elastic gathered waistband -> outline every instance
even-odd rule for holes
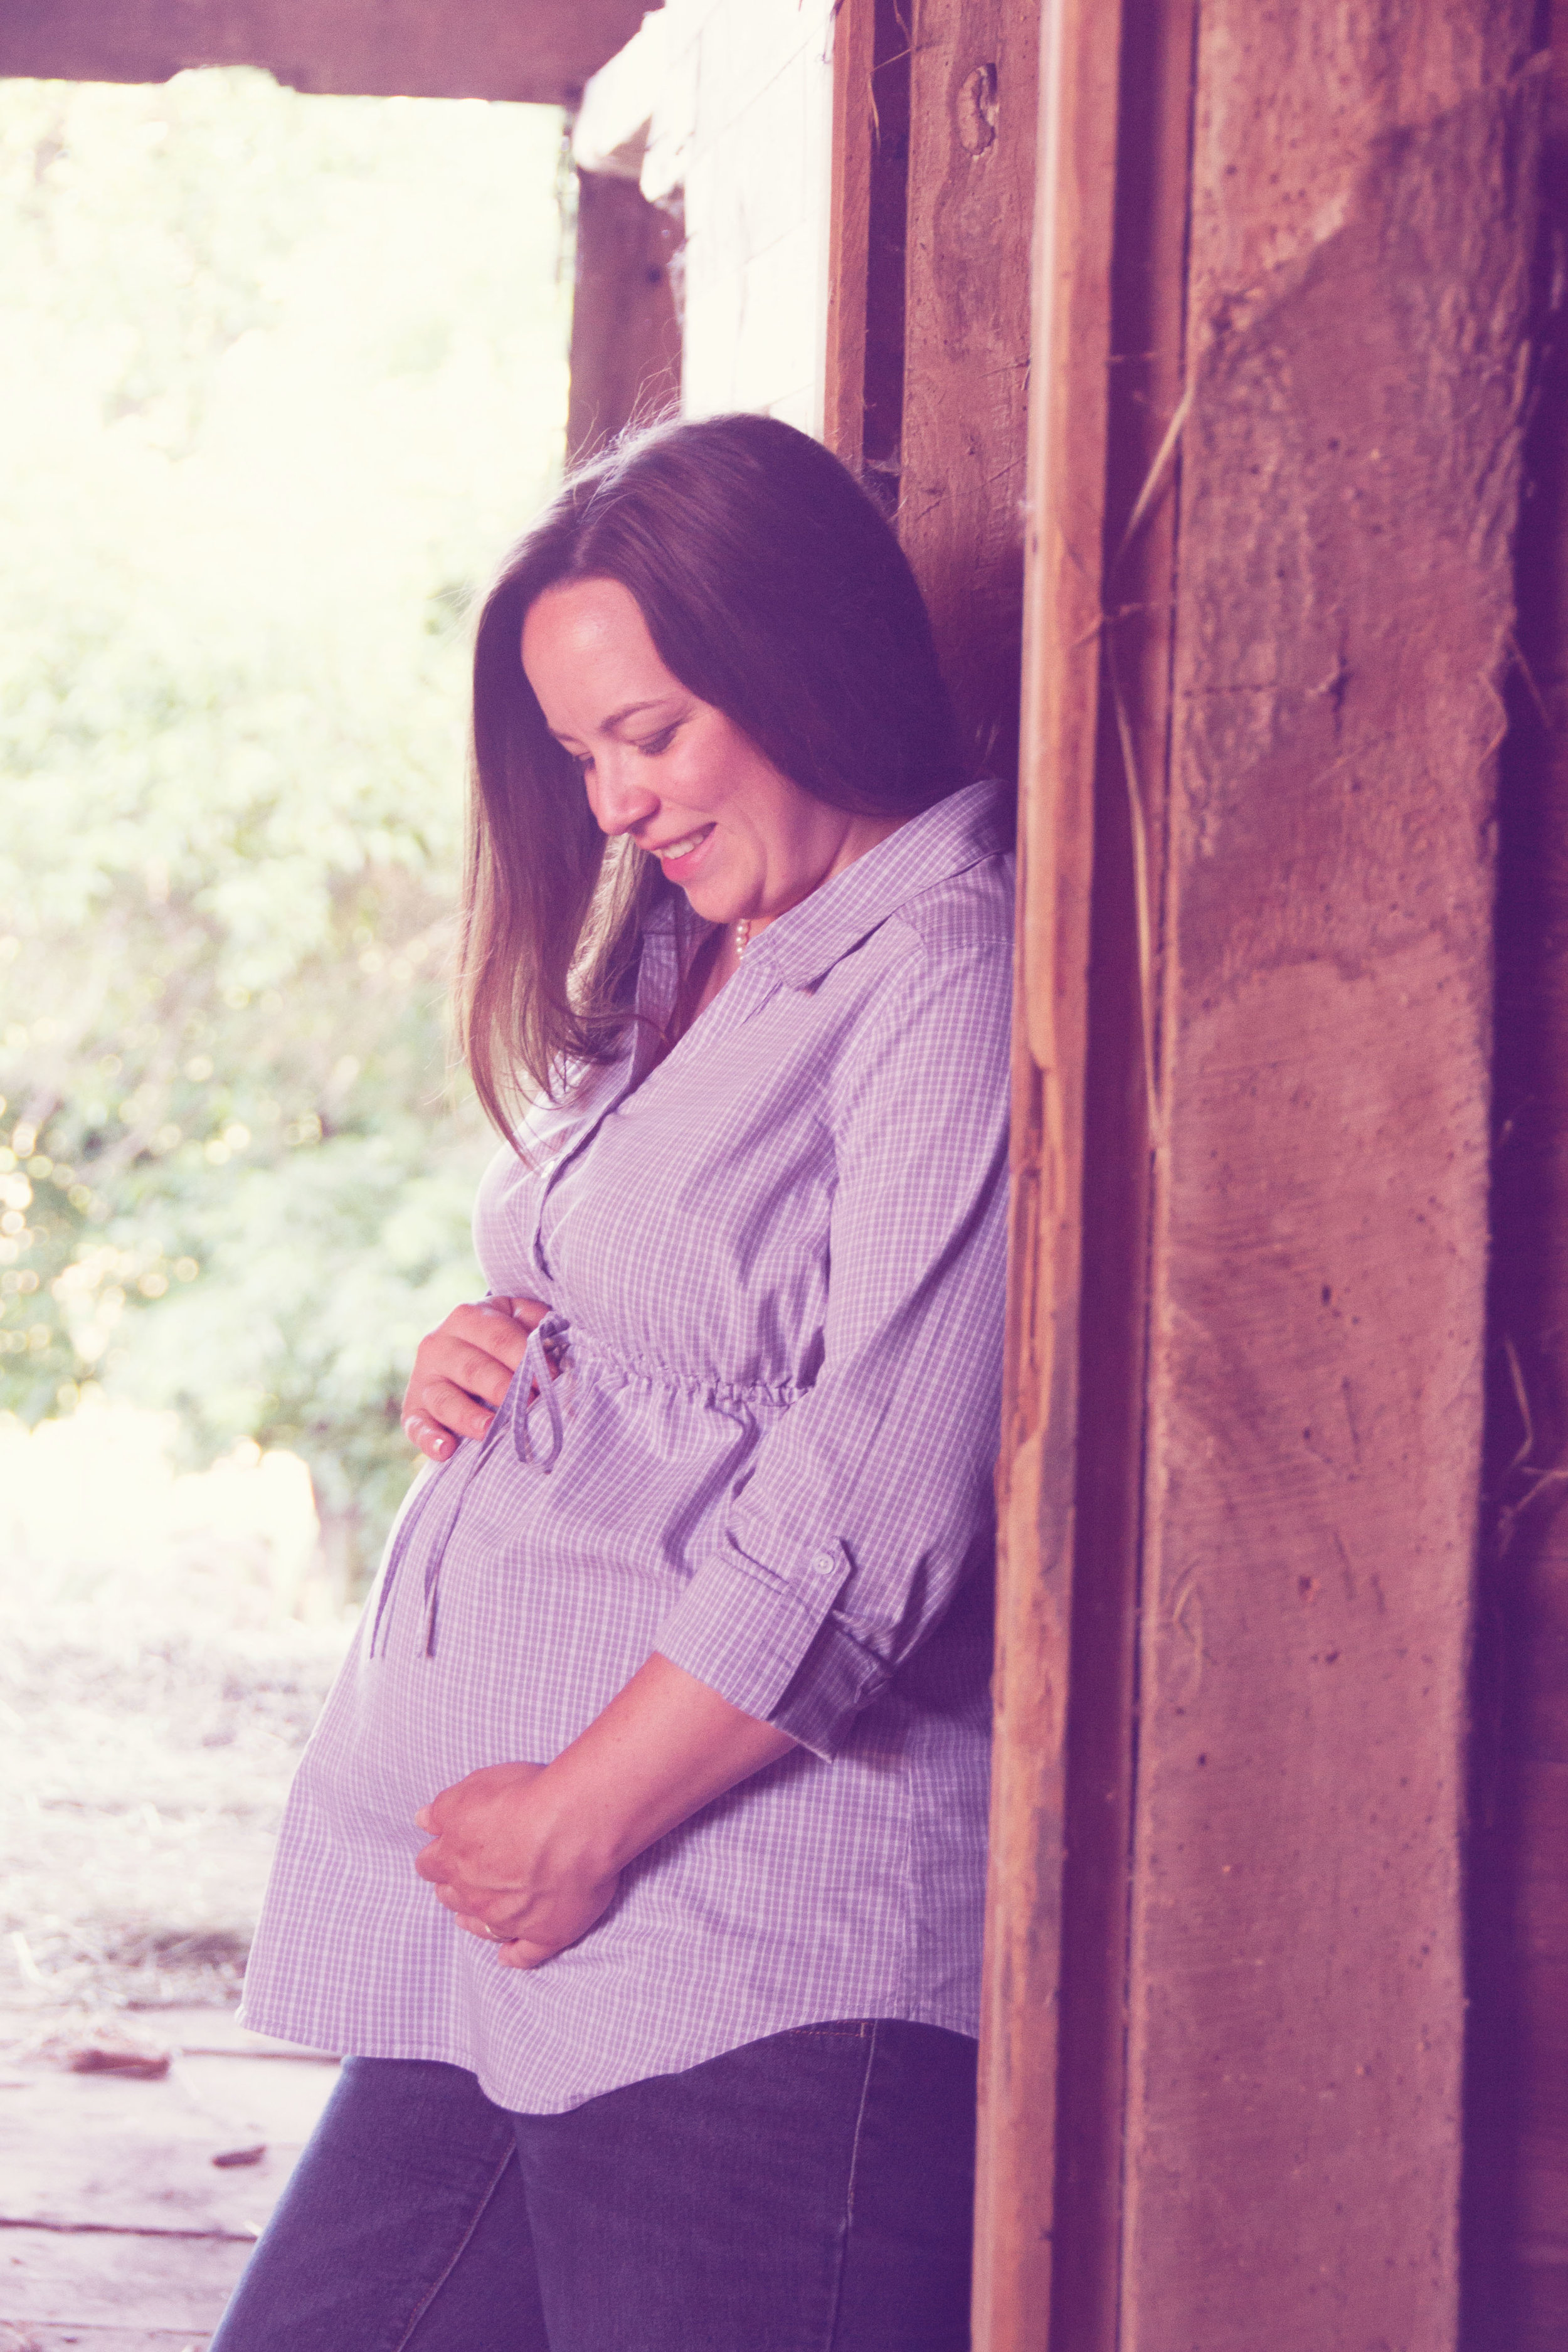
[[[668,1391],[721,1404],[761,1404],[784,1409],[811,1391],[798,1383],[735,1382],[710,1374],[681,1371],[667,1364],[610,1349],[582,1334],[581,1328],[566,1323],[552,1334],[551,1352],[555,1360],[591,1370],[605,1370],[627,1383],[643,1382]]]
[[[395,1584],[417,1524],[424,1519],[433,1496],[455,1473],[458,1482],[449,1507],[448,1524],[432,1543],[432,1528],[425,1531],[428,1552],[425,1567],[426,1654],[436,1655],[441,1561],[468,1483],[480,1461],[508,1443],[521,1463],[550,1476],[565,1442],[565,1423],[573,1415],[570,1393],[563,1398],[559,1375],[569,1369],[576,1377],[604,1378],[621,1387],[640,1385],[709,1404],[721,1412],[766,1408],[781,1412],[810,1391],[796,1383],[742,1383],[676,1370],[661,1363],[598,1346],[584,1337],[562,1311],[552,1308],[531,1332],[524,1356],[485,1437],[471,1447],[464,1446],[410,1497],[395,1529],[372,1626],[369,1652],[374,1657]],[[529,1415],[535,1402],[542,1405],[549,1424],[543,1449],[536,1446]]]

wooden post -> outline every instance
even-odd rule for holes
[[[1015,772],[1023,566],[1026,419],[1029,359],[1029,260],[1039,118],[1038,0],[912,0],[902,11],[910,50],[910,134],[899,520],[901,539],[925,593],[977,773]],[[1102,13],[1102,38],[1110,37],[1110,20]]]
[[[827,444],[885,496],[931,611],[938,644],[965,730],[974,772],[1014,772],[1023,567],[1022,505],[1028,348],[1028,257],[1038,109],[1038,0],[846,0],[835,21],[834,127],[826,424]]]
[[[577,464],[605,446],[630,425],[648,423],[679,410],[681,381],[681,335],[670,268],[681,243],[680,216],[647,202],[636,181],[609,173],[579,172],[575,268],[570,354],[567,451],[569,464]]]
[[[835,18],[829,283],[825,413],[826,445],[880,493],[889,512],[898,506],[905,380],[905,312],[910,155],[910,51],[906,0],[844,0]]]
[[[1536,322],[1538,350],[1517,561],[1520,614],[1500,811],[1489,1433],[1471,1775],[1464,2277],[1466,2352],[1554,2352],[1568,2341],[1568,345],[1560,298]],[[1568,237],[1568,5],[1555,0],[1542,243],[1547,263]]]
[[[999,1486],[999,1578],[991,1867],[983,2037],[974,2333],[977,2352],[1026,2352],[1044,2344],[1051,2305],[1068,1650],[1073,1571],[1087,993],[1101,656],[1100,647],[1121,8],[1103,0],[1049,0],[1044,22],[1029,435],[1020,819],[1020,929],[1016,1012],[1010,1309]]]
[[[877,0],[842,0],[833,22],[833,103],[829,234],[831,259],[827,312],[824,437],[829,448],[854,469],[860,466],[863,449],[869,221],[875,134],[872,103]]]
[[[1105,465],[1101,655],[1086,1034],[1075,1549],[1069,1657],[1051,2341],[1078,2352],[1113,2352],[1118,2342],[1122,2207],[1130,1851],[1133,1813],[1152,1170],[1160,1085],[1158,1023],[1161,952],[1158,894],[1167,837],[1176,510],[1183,417],[1194,0],[1123,0]]]
[[[1463,1980],[1460,1874],[1482,1408],[1495,782],[1510,628],[1532,198],[1531,10],[1520,0],[1395,0],[1394,6],[1259,8],[1254,0],[1204,0],[1198,35],[1163,963],[1130,1975],[1121,2352],[1331,2352],[1355,2345],[1441,2352],[1456,2344]]]

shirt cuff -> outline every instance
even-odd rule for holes
[[[702,1564],[659,1633],[657,1652],[749,1715],[773,1724],[820,1757],[829,1758],[842,1743],[858,1712],[887,1681],[887,1667],[829,1613],[852,1569],[843,1545],[833,1538],[803,1555],[794,1576],[784,1577],[754,1562],[731,1544]]]

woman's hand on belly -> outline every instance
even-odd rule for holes
[[[530,1335],[549,1310],[543,1303],[527,1298],[499,1298],[458,1307],[420,1343],[402,1408],[403,1427],[410,1441],[432,1461],[449,1459],[460,1438],[483,1439],[524,1354]]]
[[[499,1957],[510,1965],[534,1969],[584,1936],[611,1905],[624,1867],[668,1832],[753,1774],[794,1753],[796,1744],[788,1733],[748,1715],[656,1652],[585,1730],[548,1766],[515,1763],[482,1768],[444,1792],[415,1817],[431,1839],[415,1864],[463,1927],[497,1943]]]
[[[531,1801],[531,1790],[546,1768],[525,1762],[484,1767],[446,1790],[416,1816],[432,1841],[416,1858],[416,1868],[434,1886],[437,1898],[468,1932],[495,1943],[503,1964],[534,1969],[584,1936],[610,1905],[620,1875],[586,1853],[563,1824],[555,1809]]]

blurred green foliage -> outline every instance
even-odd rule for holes
[[[558,268],[560,118],[537,108],[299,97],[255,72],[201,72],[158,89],[0,83],[0,322],[6,342],[0,607],[0,1406],[29,1422],[72,1407],[87,1381],[177,1411],[195,1458],[250,1437],[304,1455],[348,1585],[362,1576],[411,1465],[396,1411],[415,1342],[455,1301],[480,1288],[467,1234],[473,1182],[489,1147],[468,1097],[447,1083],[442,1018],[460,821],[467,614],[476,586],[560,467],[567,306]]]

